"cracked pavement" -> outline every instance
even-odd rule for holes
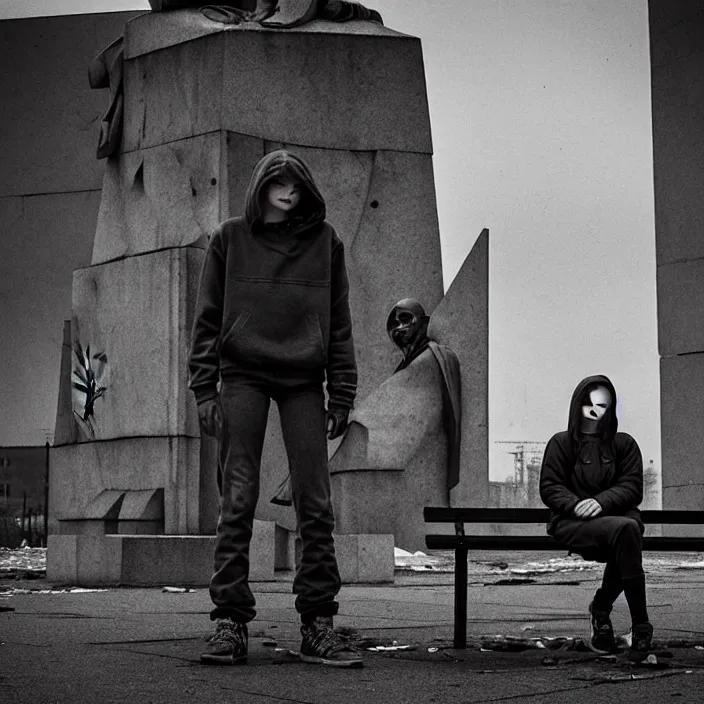
[[[103,591],[52,591],[46,580],[0,580],[0,605],[12,610],[0,610],[0,701],[4,704],[128,704],[235,703],[270,704],[285,702],[307,704],[528,702],[535,704],[618,702],[701,704],[704,690],[704,570],[679,569],[675,560],[648,570],[649,604],[658,655],[656,667],[635,667],[623,655],[603,659],[579,646],[587,631],[586,607],[600,577],[600,570],[531,575],[531,581],[502,583],[501,574],[481,573],[469,586],[468,623],[469,648],[462,651],[452,650],[452,574],[440,573],[397,574],[395,585],[349,585],[342,589],[336,626],[361,647],[409,645],[411,650],[364,652],[365,668],[347,671],[304,664],[280,651],[299,648],[298,624],[288,579],[253,585],[258,604],[258,617],[250,626],[250,663],[241,667],[205,668],[197,661],[211,627],[209,620],[210,600],[205,587],[186,593],[165,593],[159,588],[116,588]],[[617,634],[629,630],[627,606],[621,598],[615,606],[613,620]]]

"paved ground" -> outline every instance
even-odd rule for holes
[[[354,671],[334,670],[282,658],[275,647],[296,649],[300,641],[289,581],[256,584],[259,613],[251,628],[250,664],[240,668],[204,668],[197,661],[210,627],[207,589],[171,594],[158,589],[115,589],[93,592],[52,589],[44,580],[0,579],[0,701],[4,704],[136,704],[227,703],[278,704],[285,702],[312,704],[487,702],[529,702],[533,704],[627,702],[701,704],[704,700],[704,569],[696,569],[696,556],[671,556],[648,565],[651,620],[655,624],[658,668],[633,667],[621,656],[607,661],[580,649],[579,640],[586,632],[585,608],[599,578],[599,570],[567,563],[563,571],[545,556],[500,553],[470,567],[468,632],[471,646],[465,651],[452,650],[452,576],[442,572],[399,572],[394,586],[346,586],[341,593],[341,613],[336,622],[360,647],[410,645],[414,650],[365,652],[365,668]],[[618,602],[613,618],[618,633],[628,629],[627,605]],[[685,560],[691,568],[677,568]]]

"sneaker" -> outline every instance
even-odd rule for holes
[[[590,617],[590,638],[587,644],[592,651],[602,654],[606,654],[616,652],[616,645],[613,628],[609,615],[610,612],[597,609],[592,602],[589,607]]]
[[[302,661],[310,663],[327,665],[339,667],[363,667],[363,662],[358,652],[352,647],[343,641],[333,628],[333,617],[318,616],[308,624],[304,623],[301,627],[302,640],[300,652]]]
[[[644,660],[648,655],[652,648],[653,626],[647,622],[640,624],[634,624],[631,633],[631,645],[629,655],[629,659],[636,661]]]
[[[246,624],[238,622],[230,618],[221,618],[216,620],[216,630],[214,635],[210,638],[208,648],[200,657],[201,663],[209,665],[233,665],[247,663],[248,632]]]

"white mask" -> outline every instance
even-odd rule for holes
[[[610,392],[605,386],[599,386],[590,392],[589,398],[590,404],[582,406],[582,414],[585,419],[596,421],[601,419],[611,405],[612,401]]]

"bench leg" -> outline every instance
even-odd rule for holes
[[[465,548],[457,548],[455,551],[455,565],[454,620],[454,648],[459,649],[466,649],[467,598],[468,578],[468,550]]]

